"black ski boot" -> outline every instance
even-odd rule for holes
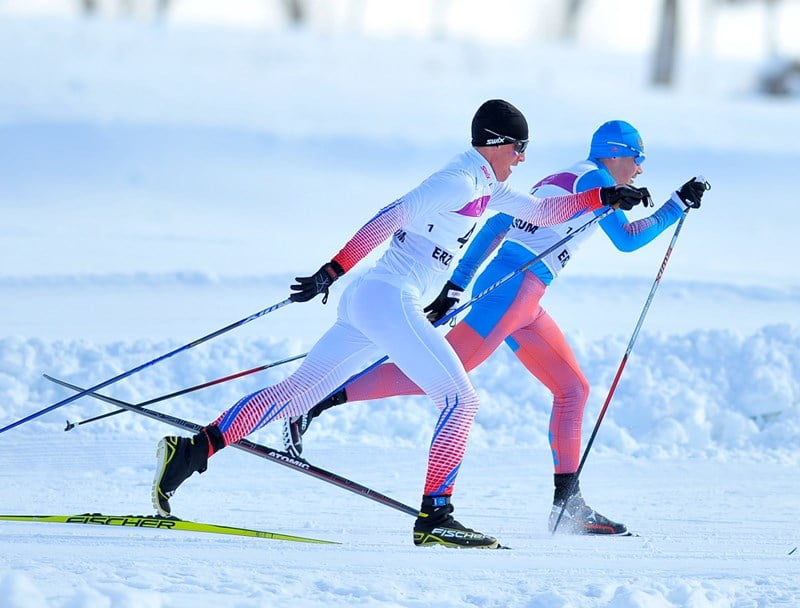
[[[563,511],[563,515],[558,523],[557,532],[582,535],[623,535],[628,533],[625,525],[611,520],[600,514],[587,505],[581,495],[578,482],[576,484],[572,494],[568,495],[575,474],[554,474],[555,486],[554,500],[549,519],[549,529],[552,533],[566,501],[566,507]]]
[[[303,446],[302,437],[307,430],[312,420],[318,416],[324,411],[330,408],[347,402],[347,396],[344,388],[342,388],[314,406],[309,411],[302,415],[293,417],[284,418],[283,435],[283,440],[285,451],[295,458],[302,458]]]
[[[159,515],[166,517],[171,515],[169,500],[180,485],[195,472],[201,473],[206,470],[209,451],[209,441],[214,453],[225,446],[220,430],[215,426],[204,427],[198,434],[190,438],[173,436],[164,437],[160,440],[157,449],[157,466],[156,473],[152,487],[152,501]]]
[[[482,548],[495,549],[501,547],[495,538],[467,528],[452,517],[454,508],[450,502],[450,496],[423,496],[421,510],[415,523],[413,537],[415,546],[441,546],[457,548]]]

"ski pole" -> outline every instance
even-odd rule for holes
[[[352,492],[379,503],[403,512],[414,517],[418,516],[418,509],[413,508],[363,485],[316,466],[305,460],[294,458],[284,452],[244,439],[229,445],[259,456]],[[195,433],[201,430],[201,425],[164,413],[142,407],[94,392],[91,392],[93,397],[135,412],[155,420]],[[78,386],[45,374],[44,375],[48,380],[76,391],[84,390]]]
[[[492,284],[460,306],[450,311],[432,325],[435,327],[439,327],[473,304],[504,284],[528,269],[545,257],[560,247],[590,226],[602,219],[615,209],[607,208],[583,224],[566,236],[529,261]],[[332,392],[328,396],[335,394],[359,378],[365,375],[389,359],[386,355],[363,370],[349,378]]]
[[[274,362],[243,371],[174,392],[157,397],[135,404],[135,407],[143,407],[209,387],[245,376],[250,374],[268,369],[303,358],[308,354],[304,353]],[[96,421],[129,411],[124,409],[119,409],[75,423],[67,422],[65,431],[69,431],[78,426]]]
[[[179,353],[190,349],[200,344],[285,306],[293,302],[288,298],[280,302],[238,321],[167,353],[98,384],[83,390],[36,412],[14,422],[0,429],[0,434],[67,404],[79,398],[116,382]]]
[[[595,425],[588,441],[577,470],[567,492],[567,496],[571,496],[578,484],[578,480],[596,436],[601,423],[612,398],[622,373],[650,306],[684,222],[688,214],[688,207],[680,218],[649,294],[612,383]],[[566,509],[567,501],[564,501],[551,533],[555,534]],[[698,180],[704,179],[698,176]]]

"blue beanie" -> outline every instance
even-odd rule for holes
[[[598,128],[593,135],[589,154],[589,158],[605,158],[620,157],[643,156],[644,146],[642,139],[638,131],[629,123],[619,120],[613,120],[605,123]]]

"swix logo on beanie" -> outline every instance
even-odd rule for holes
[[[528,124],[523,114],[514,106],[505,100],[493,99],[485,102],[479,107],[473,118],[471,128],[472,146],[486,146],[501,145],[529,139],[528,134]]]

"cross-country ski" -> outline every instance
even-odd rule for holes
[[[34,523],[78,524],[108,526],[142,530],[181,531],[249,537],[317,544],[339,544],[339,542],[251,529],[233,526],[227,526],[183,520],[173,517],[167,518],[155,515],[151,516],[135,515],[108,515],[100,513],[84,513],[73,515],[0,515],[0,521]]]

